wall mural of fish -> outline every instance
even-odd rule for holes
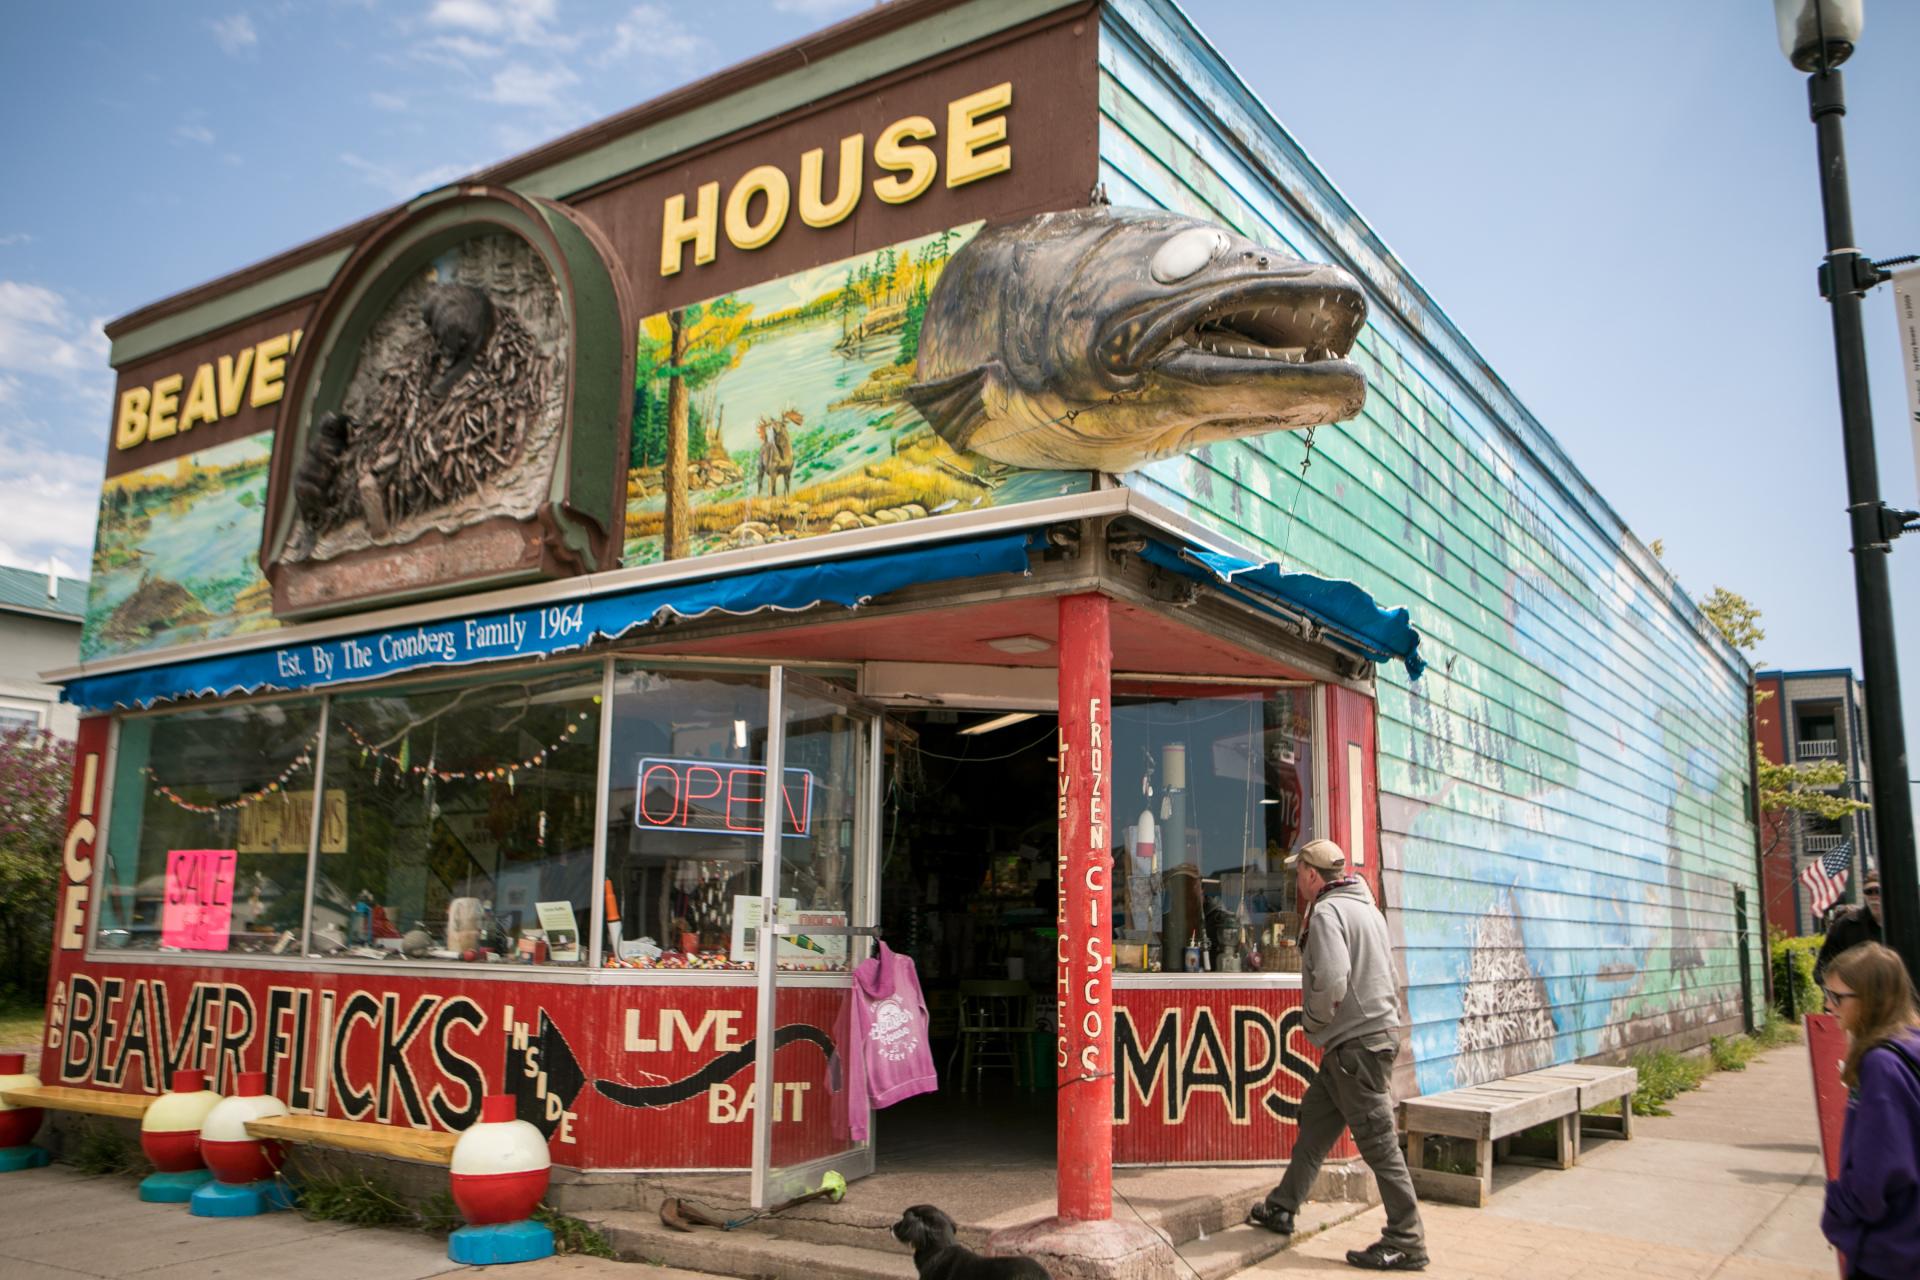
[[[1358,414],[1367,391],[1361,369],[1345,358],[1367,317],[1365,297],[1353,277],[1337,267],[1309,263],[1193,217],[1103,205],[987,226],[952,258],[928,303],[909,400],[950,445],[1009,465],[1039,469],[1124,471],[1216,441],[1340,421]]]

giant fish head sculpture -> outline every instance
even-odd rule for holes
[[[1025,468],[1123,471],[1215,441],[1337,421],[1356,415],[1366,395],[1363,373],[1345,358],[1366,317],[1365,297],[1349,273],[1264,247],[1211,223],[1173,214],[1099,206],[986,227],[947,264],[923,316],[911,402],[949,445]]]

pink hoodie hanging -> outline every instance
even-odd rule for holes
[[[939,1089],[928,1036],[929,1019],[913,960],[893,952],[882,942],[877,956],[857,965],[853,975],[852,1028],[854,1043],[849,1046],[849,1094],[852,1099],[866,1098],[873,1108],[883,1108],[913,1096]],[[852,1139],[859,1142],[868,1136],[868,1112],[855,1105],[849,1120]]]

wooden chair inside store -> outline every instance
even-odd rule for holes
[[[1035,1030],[1033,991],[1026,982],[1006,980],[964,980],[960,985],[959,1021],[960,1089],[979,1091],[986,1071],[1007,1069],[1016,1088],[1027,1086],[1030,1038]]]

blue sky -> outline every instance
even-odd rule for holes
[[[1765,611],[1762,661],[1793,667],[1859,666],[1829,332],[1813,278],[1822,243],[1804,80],[1779,56],[1765,0],[1626,0],[1605,4],[1406,0],[1188,0],[1187,9],[1643,539],[1663,539],[1669,566],[1699,596],[1718,583],[1744,592]],[[103,320],[236,268],[859,10],[863,0],[669,0],[599,5],[578,0],[334,0],[41,6],[0,45],[0,419],[0,562],[85,565],[111,407]],[[1876,257],[1920,250],[1920,170],[1910,162],[1920,106],[1920,5],[1870,0],[1863,47],[1849,66],[1849,141],[1859,242]],[[1883,489],[1895,504],[1919,505],[1887,288],[1867,303]],[[1910,727],[1920,730],[1920,536],[1893,555]]]

